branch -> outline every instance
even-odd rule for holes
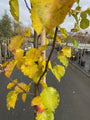
[[[31,10],[29,6],[28,5],[27,1],[25,0],[24,1],[25,3],[27,8],[29,11],[30,13]]]
[[[17,86],[22,90],[24,90],[22,91],[29,95],[33,95],[34,97],[34,94],[29,92],[28,92],[20,86],[18,82],[14,84],[16,84],[16,86]],[[10,78],[8,78],[10,81],[14,83],[14,81]],[[4,75],[5,75],[3,72],[1,73]]]
[[[48,59],[46,63],[46,66],[44,71],[42,75],[41,75],[39,80],[38,83],[38,85],[40,81],[47,71],[48,67],[48,64],[54,50],[55,46],[56,37],[57,35],[58,27],[56,27],[54,38],[53,45],[50,53]]]

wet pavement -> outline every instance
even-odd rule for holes
[[[56,110],[55,115],[55,120],[90,120],[90,78],[88,77],[84,74],[72,64],[70,63],[68,67],[67,69],[66,67],[66,72],[64,77],[62,78],[60,84],[58,81],[53,75],[50,70],[47,75],[47,80],[48,86],[52,86],[57,89],[60,95],[60,104]],[[18,99],[16,103],[15,109],[11,109],[10,111],[7,110],[6,103],[6,97],[8,93],[8,91],[6,88],[6,87],[9,82],[9,81],[4,75],[0,74],[0,120],[32,120],[34,119],[33,108],[31,105],[30,101],[32,100],[32,96],[27,96],[26,102],[24,104],[21,99],[21,95],[18,96]],[[28,83],[31,81],[28,77],[24,76],[20,71],[15,68],[13,73],[11,77],[13,79],[17,78],[19,82],[24,81],[22,82]],[[52,59],[57,55],[57,51],[54,51],[52,58]],[[33,84],[31,87],[31,92],[33,92]],[[55,62],[58,64],[59,64],[59,61],[56,60]],[[47,55],[48,57],[48,54],[51,48],[49,48]]]

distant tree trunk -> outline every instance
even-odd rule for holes
[[[0,43],[0,65],[2,62],[2,58],[1,47],[1,41]]]

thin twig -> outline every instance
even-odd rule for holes
[[[57,35],[58,27],[56,27],[54,38],[53,45],[50,53],[48,59],[46,63],[46,66],[44,71],[42,75],[41,75],[39,80],[38,83],[38,85],[40,81],[47,71],[48,67],[48,64],[54,50],[55,46],[56,37]]]
[[[29,11],[30,13],[31,10],[29,6],[28,5],[27,1],[25,0],[24,1],[25,3],[27,8]]]
[[[34,97],[34,94],[29,92],[28,92],[20,86],[18,82],[16,83],[10,78],[8,78],[11,82],[15,83],[17,87],[18,86],[22,91],[23,89],[23,92],[29,95],[33,95]],[[6,75],[4,73],[1,74]]]

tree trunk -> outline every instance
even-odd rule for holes
[[[44,27],[41,35],[41,46],[45,45],[45,30]],[[46,54],[45,49],[43,52],[42,50],[42,55],[45,60],[46,58]],[[46,83],[46,76],[43,80],[44,83]]]
[[[38,39],[37,34],[34,30],[34,48],[38,48],[38,40],[37,37]],[[34,84],[34,97],[38,96],[39,92],[39,88],[38,84]],[[36,117],[37,113],[35,113],[36,105],[34,108],[34,120],[36,120]]]
[[[2,62],[2,58],[1,47],[1,41],[0,43],[0,65]]]

